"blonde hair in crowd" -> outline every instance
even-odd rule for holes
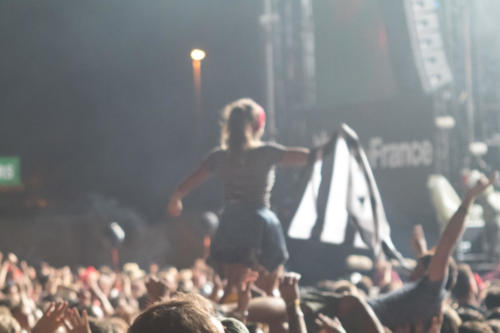
[[[260,139],[263,133],[264,126],[258,127],[259,114],[264,112],[261,106],[253,100],[249,98],[241,98],[227,105],[223,110],[222,125],[220,143],[222,148],[227,149],[232,152],[238,152],[248,148],[257,146],[261,143]]]

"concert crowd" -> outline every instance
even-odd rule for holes
[[[134,332],[289,332],[293,333],[324,332],[500,332],[500,278],[496,271],[479,277],[468,265],[455,263],[450,254],[463,228],[461,224],[472,201],[491,182],[483,178],[466,196],[462,204],[449,223],[436,247],[428,249],[422,227],[416,225],[411,240],[416,260],[407,260],[406,265],[413,266],[411,273],[397,263],[383,258],[351,257],[352,270],[342,279],[321,281],[316,286],[299,286],[300,275],[292,272],[282,272],[277,284],[269,289],[260,284],[259,275],[266,275],[265,271],[242,265],[237,288],[233,291],[225,290],[225,281],[202,259],[197,259],[189,269],[180,269],[152,264],[146,270],[133,263],[124,264],[120,272],[107,267],[54,267],[45,262],[33,265],[10,253],[0,254],[0,332],[29,332],[40,333],[63,332]]]

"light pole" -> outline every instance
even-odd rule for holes
[[[196,137],[195,139],[196,149],[199,150],[200,146],[201,131],[202,113],[202,106],[201,67],[201,61],[205,58],[206,54],[204,50],[198,49],[193,49],[190,54],[192,60],[193,72],[194,93],[195,105],[195,133]]]

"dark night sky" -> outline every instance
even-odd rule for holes
[[[259,1],[133,0],[97,0],[70,2],[61,0],[35,1],[2,0],[0,6],[0,155],[21,155],[24,179],[28,184],[33,176],[39,174],[49,195],[68,198],[87,192],[96,192],[111,196],[149,213],[157,214],[175,183],[199,157],[193,153],[193,102],[192,73],[189,52],[194,46],[207,50],[207,57],[203,64],[204,126],[203,151],[217,144],[217,112],[227,101],[248,95],[263,103],[264,81],[261,32],[257,21],[261,10]]]

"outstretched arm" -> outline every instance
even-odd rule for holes
[[[182,200],[188,193],[200,185],[209,178],[211,172],[203,165],[202,165],[197,169],[182,182],[178,185],[171,197],[168,206],[168,213],[172,216],[176,217],[181,214],[183,209]]]
[[[307,164],[310,158],[312,151],[306,148],[298,147],[285,147],[280,161],[280,164],[287,166],[303,166]]]
[[[493,183],[495,177],[493,174],[489,180],[483,176],[477,183],[476,185],[467,192],[461,204],[446,226],[442,234],[430,263],[428,271],[428,276],[430,281],[440,281],[445,277],[448,266],[448,261],[454,248],[464,229],[467,214],[475,199],[481,193]]]
[[[283,153],[281,158],[280,163],[286,166],[303,166],[312,161],[315,161],[321,159],[332,151],[336,137],[337,136],[332,136],[327,142],[317,147],[311,149],[299,147],[286,147]]]

